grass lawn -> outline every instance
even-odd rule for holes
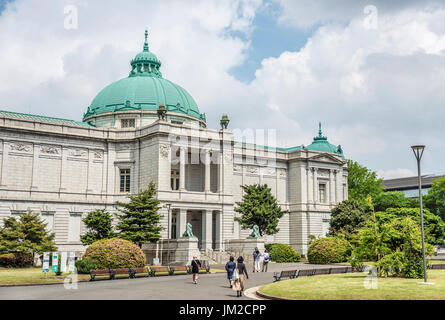
[[[445,270],[428,270],[428,281],[434,283],[434,285],[419,285],[418,282],[422,282],[424,279],[380,278],[377,279],[377,289],[366,289],[365,284],[367,273],[354,273],[312,276],[277,282],[260,287],[259,292],[273,296],[301,300],[375,300],[436,299],[445,299]]]
[[[0,268],[0,285],[25,284],[51,283],[62,283],[68,274],[54,277],[53,273],[49,272],[46,277],[46,279],[41,267],[36,268],[31,267],[29,268]],[[89,275],[77,274],[79,280],[90,279]]]

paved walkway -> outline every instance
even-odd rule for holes
[[[225,273],[201,274],[197,285],[191,282],[191,275],[165,276],[149,278],[109,280],[90,282],[79,282],[77,289],[68,290],[61,284],[34,286],[8,287],[0,287],[0,300],[13,299],[38,299],[51,300],[55,299],[70,300],[84,299],[89,300],[97,299],[164,300],[207,300],[250,299],[246,297],[236,298],[236,291],[230,289]],[[261,273],[252,273],[252,266],[248,266],[249,278],[246,282],[246,289],[270,283],[273,281],[273,271],[278,271],[292,269],[304,269],[317,267],[317,265],[311,265],[304,263],[282,264],[270,263],[269,272]]]

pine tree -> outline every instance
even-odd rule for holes
[[[245,185],[241,186],[243,190],[243,200],[240,202],[236,202],[237,206],[234,210],[242,215],[240,218],[235,218],[241,225],[243,229],[253,228],[254,224],[259,227],[260,235],[262,236],[266,234],[269,235],[277,233],[280,230],[277,227],[279,220],[287,211],[281,209],[267,184],[261,185],[255,184],[253,185]]]
[[[0,230],[0,253],[15,253],[19,252],[37,254],[41,254],[44,252],[56,251],[57,249],[54,242],[55,234],[49,232],[45,229],[47,224],[42,221],[37,213],[36,214],[29,210],[27,212],[21,214],[18,220],[14,217],[5,218],[3,222],[3,226]]]
[[[112,218],[109,212],[103,209],[97,209],[99,210],[94,210],[88,213],[88,215],[82,220],[85,224],[88,230],[88,232],[80,237],[81,242],[86,245],[89,245],[98,240],[113,238],[115,235],[113,231],[112,222]]]
[[[160,231],[164,229],[159,223],[162,216],[158,213],[160,201],[155,198],[156,192],[155,184],[151,182],[148,188],[136,194],[127,197],[131,200],[127,203],[121,202],[116,202],[117,209],[123,214],[117,215],[119,222],[116,227],[119,231],[118,236],[124,239],[129,240],[135,243],[140,247],[146,242],[157,242],[160,238]]]

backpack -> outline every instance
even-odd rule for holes
[[[239,274],[238,265],[236,264],[235,268],[233,273],[232,280],[236,280],[235,281],[239,279]]]

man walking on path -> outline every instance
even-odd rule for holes
[[[262,272],[267,272],[268,265],[269,259],[270,258],[269,253],[265,250],[263,255],[263,259]]]
[[[254,263],[254,267],[253,272],[260,272],[260,260],[262,255],[259,251],[256,247],[253,253]]]

